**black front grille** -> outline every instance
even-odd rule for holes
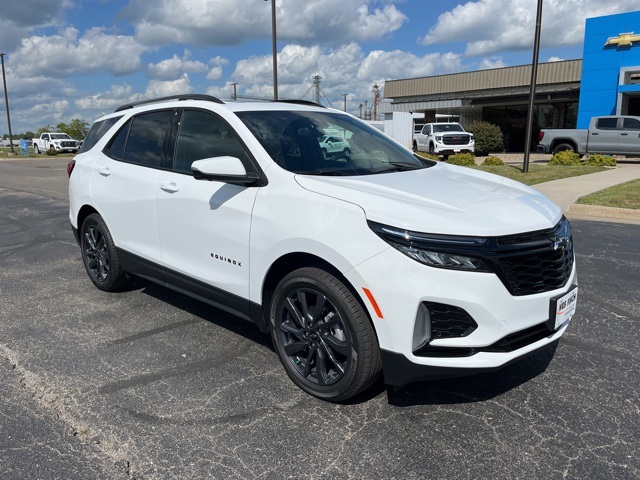
[[[469,135],[445,135],[447,136],[443,136],[443,144],[448,145],[467,145],[469,142]]]
[[[76,146],[76,142],[74,141],[62,141],[61,144],[62,147],[71,148],[75,148]]]
[[[568,281],[573,267],[574,259],[573,243],[568,222],[564,217],[553,229],[512,236],[498,237],[496,241],[496,249],[487,255],[495,262],[496,272],[506,286],[513,295],[520,296],[546,292],[563,287]]]

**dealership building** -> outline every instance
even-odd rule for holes
[[[542,128],[587,128],[591,117],[599,115],[640,115],[640,11],[586,19],[583,59],[543,63],[538,64],[533,121],[533,141],[537,142],[537,131]],[[523,151],[530,89],[531,65],[526,65],[445,75],[386,81],[384,88],[384,101],[381,106],[386,131],[403,143],[407,143],[415,124],[432,122],[442,118],[453,118],[465,125],[477,120],[484,120],[498,125],[503,130],[506,151]]]

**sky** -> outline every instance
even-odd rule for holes
[[[9,0],[0,7],[0,52],[4,53],[7,90],[13,135],[79,119],[90,123],[124,103],[161,96],[186,93],[206,93],[227,101],[233,97],[233,82],[239,99],[273,99],[271,0]],[[373,86],[378,84],[383,94],[385,80],[427,76],[528,64],[532,59],[537,0],[482,0],[465,2],[444,0],[276,0],[279,97],[314,99],[313,76],[321,76],[321,103],[343,109],[346,94],[348,112],[357,113],[360,105],[373,106]],[[640,0],[544,0],[539,62],[582,58],[585,18],[640,10]],[[0,96],[0,135],[8,132],[6,109]]]

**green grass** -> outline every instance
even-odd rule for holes
[[[532,185],[549,181],[588,174],[600,172],[607,169],[604,167],[588,166],[584,165],[574,166],[561,166],[529,165],[529,172],[523,173],[521,166],[505,165],[500,166],[482,166],[470,167],[516,180],[527,185]]]
[[[640,180],[634,180],[612,187],[608,188],[580,198],[576,203],[583,204],[622,208],[636,209],[640,209]]]

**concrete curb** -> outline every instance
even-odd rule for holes
[[[640,224],[640,210],[591,205],[578,204],[574,203],[569,208],[566,214],[569,218],[585,219],[636,224]]]

